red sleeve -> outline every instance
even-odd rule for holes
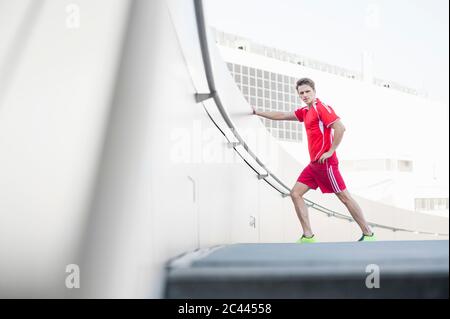
[[[304,121],[303,117],[303,113],[302,109],[304,108],[298,108],[298,109],[294,111],[294,113],[297,118],[299,122],[303,122]]]
[[[335,122],[340,119],[329,105],[321,104],[323,103],[317,104],[317,109],[321,120],[328,129],[334,122]]]

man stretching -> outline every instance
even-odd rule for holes
[[[311,163],[302,171],[290,193],[298,217],[303,229],[303,234],[297,243],[310,243],[315,242],[314,234],[311,227],[307,208],[303,199],[304,194],[310,189],[316,190],[318,186],[323,193],[335,193],[348,210],[361,229],[363,234],[359,241],[374,241],[375,237],[363,215],[361,208],[346,189],[344,181],[339,171],[336,150],[343,138],[345,128],[333,109],[316,98],[315,84],[311,79],[303,78],[296,82],[296,91],[307,106],[298,109],[293,112],[259,112],[253,106],[253,114],[273,120],[299,121],[304,123],[307,135],[309,152]]]

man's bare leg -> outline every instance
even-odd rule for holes
[[[363,213],[360,207],[356,201],[351,197],[350,193],[346,190],[343,191],[339,193],[336,193],[336,195],[347,208],[350,213],[354,219],[361,229],[364,235],[372,235],[372,231],[364,217]]]
[[[291,198],[294,204],[297,215],[300,221],[301,225],[303,229],[303,236],[310,237],[314,235],[312,231],[307,207],[303,199],[303,195],[310,189],[307,185],[303,184],[304,183],[297,182],[291,191]]]

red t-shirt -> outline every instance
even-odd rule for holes
[[[331,148],[333,137],[331,125],[335,122],[340,119],[331,107],[323,103],[318,99],[315,100],[314,107],[309,108],[307,107],[303,107],[295,110],[295,115],[300,122],[304,122],[308,141],[308,146],[311,162],[314,162],[320,159],[321,155],[326,152]],[[329,157],[329,162],[334,162],[339,163],[335,151],[330,159]]]

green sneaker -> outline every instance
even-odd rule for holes
[[[363,233],[362,237],[357,241],[376,241],[376,237],[374,233],[371,234],[373,235],[368,236],[370,235],[364,235]]]
[[[316,238],[315,240],[314,235],[310,237],[305,237],[307,236],[302,235],[302,237],[295,242],[300,244],[305,243],[314,243],[316,242]]]

